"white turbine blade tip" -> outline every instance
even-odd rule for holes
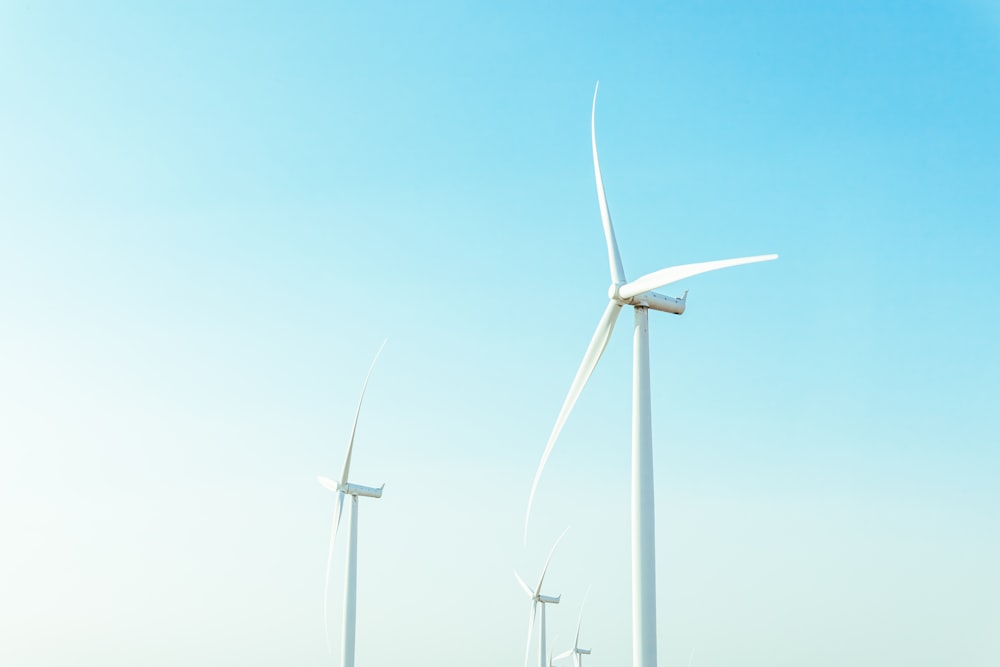
[[[367,386],[377,362],[388,340],[386,337],[383,341],[370,365],[368,372],[363,383],[359,400],[357,406],[353,423],[347,452],[342,470],[341,479],[341,484],[347,484],[352,457],[353,448],[358,424]]]
[[[567,526],[554,543],[545,562],[538,584],[535,590],[537,594],[541,594],[543,581],[551,560],[558,545],[570,528]]]
[[[612,223],[606,196],[600,164],[596,138],[596,104],[599,82],[595,89],[592,107],[591,129],[592,139],[592,150],[595,178],[595,182],[603,227],[607,246],[612,284],[618,285],[625,282],[624,270]]]
[[[713,271],[742,265],[774,260],[778,258],[777,254],[753,256],[680,265],[666,268],[645,275],[620,287],[618,293],[621,298],[628,299],[636,296],[694,276]]]

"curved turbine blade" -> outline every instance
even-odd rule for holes
[[[543,581],[552,557],[553,557],[555,550],[561,540],[569,529],[568,526],[557,539],[553,545],[546,560],[540,577],[536,589],[535,588],[536,595],[541,595]]]
[[[531,591],[530,587],[526,584],[516,571],[514,573],[515,578],[530,598],[534,598],[535,594]]]
[[[335,492],[339,492],[338,483],[324,476],[318,476],[318,480],[321,485],[329,490]]]
[[[545,448],[530,491],[524,530],[524,543],[526,544],[529,519],[534,496],[544,467],[555,443],[576,401],[606,348],[622,306],[611,299],[601,318],[591,340],[556,421]]]
[[[328,592],[330,575],[333,557],[335,540],[338,532],[339,524],[343,509],[345,494],[342,492],[338,493],[337,506],[334,514],[333,525],[330,538],[324,588],[324,626],[326,637],[328,652],[332,653],[329,634],[328,617]]]
[[[598,155],[595,124],[596,104],[599,82],[596,82],[592,108],[592,148],[596,185],[603,226],[608,250],[611,278],[613,284],[617,285],[625,282],[625,276],[621,258],[613,228],[605,193]]]
[[[574,652],[573,648],[560,654],[553,659],[557,660],[561,660],[572,655]]]
[[[379,349],[374,358],[364,381],[353,424],[348,449],[341,476],[341,484],[347,483],[356,431],[360,413],[367,385],[376,363],[388,339],[385,339]]]
[[[576,636],[574,643],[574,650],[579,647],[579,642],[580,632],[582,624],[582,619],[583,613],[590,590],[590,586],[589,585],[584,597],[579,616],[577,631]]]
[[[667,268],[648,274],[622,286],[619,290],[619,294],[623,299],[628,299],[638,295],[693,276],[716,270],[740,265],[774,260],[778,258],[777,254],[762,255],[681,265]]]
[[[532,603],[529,620],[526,649],[525,656],[525,667],[527,667],[530,654],[530,645],[536,613],[537,604],[538,604],[537,600],[533,600]]]

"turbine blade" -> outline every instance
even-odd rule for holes
[[[533,600],[532,603],[529,620],[526,649],[525,656],[525,667],[528,667],[530,652],[530,645],[536,613],[537,604],[538,604],[537,600]]]
[[[574,643],[574,650],[579,647],[579,642],[580,632],[582,624],[582,620],[583,612],[589,595],[590,589],[589,585],[584,597],[579,616],[577,631],[576,636]]]
[[[592,109],[592,149],[597,193],[608,252],[612,284],[618,285],[625,282],[625,276],[621,258],[613,228],[605,192],[599,161],[596,140],[595,118],[596,112],[596,102],[599,85],[599,81],[595,87]]]
[[[774,260],[778,258],[777,254],[762,255],[681,265],[659,270],[641,277],[622,286],[619,290],[619,294],[623,299],[628,299],[638,295],[693,276],[716,270],[740,265]]]
[[[331,491],[335,492],[339,492],[338,484],[334,481],[324,476],[318,476],[318,480],[321,485]]]
[[[544,566],[537,586],[535,590],[536,595],[541,595],[543,581],[550,562],[559,543],[569,529],[568,526],[557,539],[553,545],[547,558]]]
[[[385,339],[379,349],[374,358],[364,381],[353,424],[348,449],[341,476],[341,484],[347,483],[356,431],[360,413],[367,385],[376,363],[388,339]]]
[[[555,443],[576,401],[606,348],[622,306],[611,299],[599,322],[558,416],[545,448],[530,491],[524,529],[524,543],[526,544],[529,519],[535,493],[544,467]]]
[[[514,575],[516,579],[523,589],[527,594],[529,598],[533,598],[534,594],[529,587],[523,580],[515,570]]]
[[[332,653],[329,633],[328,618],[328,596],[329,582],[333,556],[335,540],[338,532],[339,524],[343,509],[345,493],[338,493],[337,507],[335,511],[329,546],[324,588],[324,626],[328,651]]]
[[[560,654],[553,659],[556,660],[561,660],[572,655],[574,652],[573,648]]]

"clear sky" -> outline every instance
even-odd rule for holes
[[[992,666],[1000,664],[1000,313],[1000,185],[1000,4],[992,0],[883,2],[423,3],[13,2],[0,4],[0,664],[16,666],[330,665],[322,629],[322,587],[333,495],[316,484],[316,474],[338,474],[364,372],[384,336],[390,338],[371,382],[353,462],[358,484],[386,484],[384,497],[361,506],[358,659],[364,665],[521,665],[528,605],[511,572],[535,579],[553,539],[570,525],[546,580],[564,602],[549,612],[551,646],[561,652],[571,640],[584,590],[592,586],[582,630],[594,666],[627,664],[630,656],[628,517],[630,347],[627,311],[545,469],[526,547],[520,541],[528,490],[549,431],[606,300],[608,271],[590,158],[590,104],[600,79],[597,121],[606,188],[629,277],[674,264],[777,251],[780,261],[701,276],[669,289],[691,289],[685,316],[651,314],[660,660],[667,665],[728,666]],[[332,597],[334,637],[339,624],[343,554],[339,548]]]

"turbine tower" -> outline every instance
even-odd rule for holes
[[[546,667],[546,613],[545,608],[547,604],[559,604],[561,596],[548,596],[541,593],[542,587],[549,563],[559,542],[562,538],[566,531],[564,531],[554,544],[544,565],[541,575],[535,588],[531,589],[515,571],[514,576],[531,601],[531,607],[529,621],[525,659],[525,666],[527,667],[529,657],[531,637],[533,632],[536,614],[540,615],[539,632],[539,642],[538,663],[539,667]],[[541,607],[539,614],[538,610],[539,604]]]
[[[652,291],[693,276],[728,267],[778,259],[776,254],[763,255],[674,266],[650,273],[630,282],[626,279],[608,207],[598,158],[595,124],[597,90],[596,86],[592,109],[592,148],[597,194],[608,252],[611,282],[608,292],[609,300],[560,411],[545,448],[531,488],[525,522],[525,543],[532,503],[542,471],[554,445],[575,403],[605,349],[622,308],[631,305],[634,311],[634,330],[631,489],[630,510],[631,514],[633,667],[655,667],[657,659],[656,640],[654,504],[649,362],[648,311],[653,310],[680,315],[685,311],[687,292],[679,299]]]
[[[325,581],[324,602],[324,622],[328,651],[331,651],[328,622],[329,583],[335,542],[344,505],[345,497],[349,496],[351,504],[348,537],[343,627],[341,653],[341,667],[354,667],[355,660],[356,610],[357,584],[357,546],[358,496],[380,498],[384,487],[374,488],[350,483],[348,479],[358,421],[367,385],[378,358],[385,344],[384,340],[365,378],[355,415],[346,456],[339,481],[335,481],[323,476],[318,477],[320,484],[329,490],[337,493],[337,502],[330,539]]]

